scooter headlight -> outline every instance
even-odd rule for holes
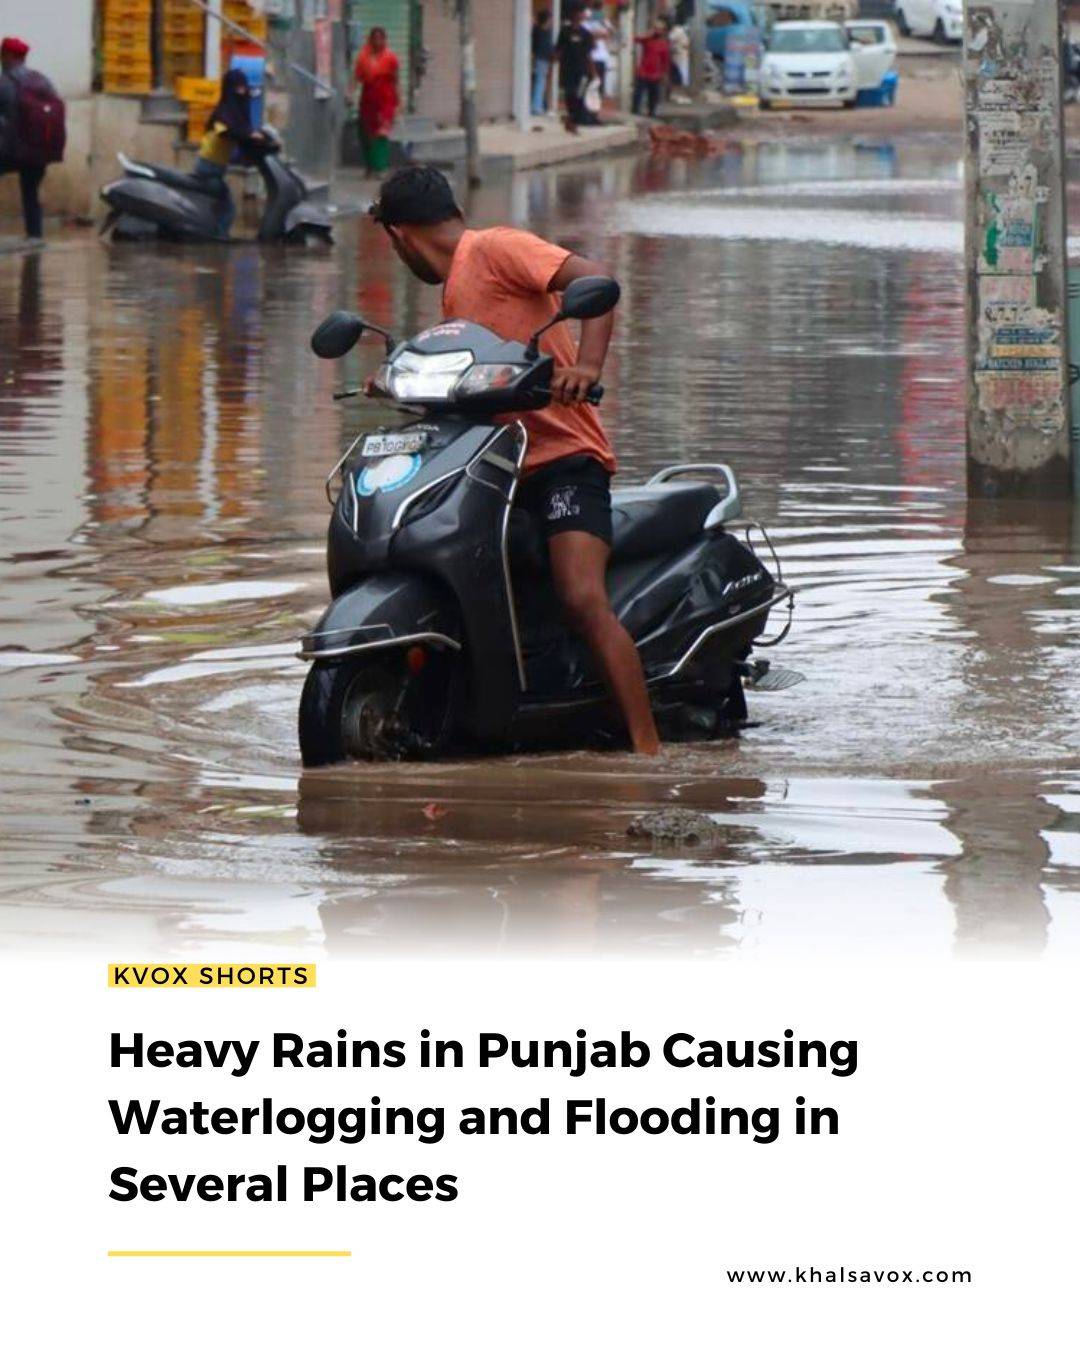
[[[474,361],[471,350],[429,354],[417,353],[406,350],[398,355],[385,369],[386,376],[385,387],[391,396],[400,402],[421,402],[450,398],[461,375]]]
[[[460,377],[456,386],[455,393],[460,396],[473,396],[502,390],[510,387],[526,368],[520,364],[475,364]]]

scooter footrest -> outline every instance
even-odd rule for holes
[[[780,667],[772,666],[755,678],[753,672],[747,682],[747,687],[756,692],[776,692],[790,688],[803,681],[806,677],[800,672]]]

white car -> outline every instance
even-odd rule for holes
[[[878,89],[890,71],[895,69],[898,49],[892,29],[888,22],[878,19],[847,20],[844,25],[847,33],[856,70],[859,91]]]
[[[963,36],[963,0],[895,0],[895,19],[900,32],[906,36],[930,37],[939,42],[960,42]]]
[[[836,103],[849,107],[855,105],[858,89],[856,68],[847,33],[840,24],[829,21],[786,21],[775,24],[768,36],[759,75],[759,100],[762,108],[767,109],[775,102],[807,104]]]

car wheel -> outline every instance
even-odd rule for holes
[[[769,111],[772,107],[771,101],[767,99],[759,97],[759,109],[762,111]]]
[[[911,29],[903,9],[896,9],[896,21],[899,32],[906,37],[911,36]]]
[[[851,109],[855,107],[857,103],[857,97],[858,96],[843,100],[843,107],[846,109]]]

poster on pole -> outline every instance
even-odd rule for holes
[[[315,72],[322,84],[315,87],[315,99],[329,99],[332,74],[332,23],[327,17],[315,18],[314,27]]]

